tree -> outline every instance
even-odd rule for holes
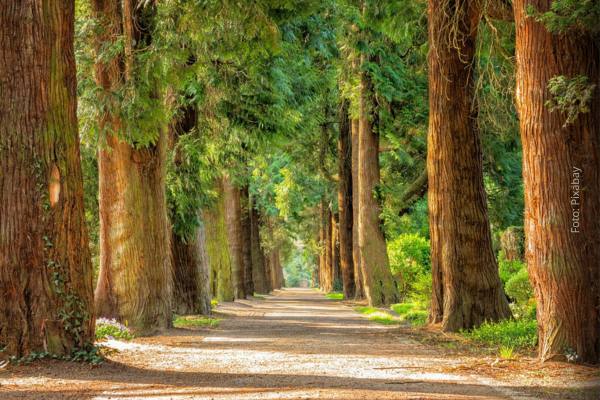
[[[352,159],[351,128],[348,108],[349,104],[347,100],[343,100],[340,106],[339,116],[340,120],[338,146],[338,157],[339,161],[338,176],[339,180],[338,187],[339,231],[339,255],[344,297],[350,299],[355,297],[355,272],[353,256],[353,243],[352,239],[353,229],[353,207],[352,200],[353,196],[352,179]]]
[[[150,333],[159,328],[169,327],[172,322],[172,279],[169,224],[167,216],[165,186],[167,139],[167,127],[153,120],[149,123],[124,117],[116,94],[145,97],[145,107],[154,112],[160,111],[148,106],[159,107],[162,102],[157,91],[157,82],[151,78],[149,82],[139,72],[139,54],[151,47],[155,8],[154,4],[136,4],[132,1],[93,1],[94,15],[101,25],[96,41],[97,58],[95,79],[102,89],[100,102],[106,105],[99,121],[100,131],[105,133],[106,146],[99,149],[100,269],[95,295],[97,316],[119,318],[140,334]],[[123,52],[108,58],[103,52],[115,46],[118,39],[123,39]],[[143,88],[145,92],[135,93]]]
[[[76,110],[76,78],[74,48],[74,1],[57,2],[37,0],[5,5],[0,14],[0,111],[0,241],[0,347],[8,354],[20,357],[33,352],[46,352],[66,356],[94,341],[94,321],[92,307],[92,269],[84,216],[82,176]]]
[[[441,0],[430,0],[428,9],[429,21],[429,125],[427,159],[428,183],[428,197],[433,285],[430,322],[441,324],[443,330],[456,331],[477,326],[486,321],[495,321],[511,316],[498,273],[498,267],[492,248],[485,193],[483,185],[482,156],[477,120],[477,109],[474,100],[474,85],[473,68],[477,27],[479,20],[479,4]]]
[[[362,70],[360,76],[360,101],[358,147],[358,233],[361,269],[363,274],[363,289],[369,304],[375,306],[399,302],[397,287],[390,271],[385,238],[380,218],[381,207],[377,193],[377,186],[380,181],[379,158],[379,135],[377,129],[378,124],[373,85],[367,69],[367,57],[362,55],[361,60]]]
[[[516,0],[513,4],[516,25],[517,101],[523,150],[525,197],[525,215],[526,259],[537,302],[540,359],[547,360],[574,352],[579,362],[600,362],[600,222],[598,215],[600,208],[600,76],[600,52],[593,31],[598,29],[597,21],[583,27],[569,22],[572,15],[583,15],[569,10],[564,14],[550,12],[551,0],[528,1]],[[541,18],[533,18],[527,9],[529,3],[541,14]],[[578,82],[580,86],[574,91],[567,90]],[[584,98],[586,91],[591,94],[589,98]],[[575,19],[579,23],[586,19]]]
[[[232,283],[235,298],[245,298],[245,272],[244,257],[242,245],[241,196],[240,191],[229,178],[225,177],[223,180],[224,194],[225,214],[228,242],[231,255]]]

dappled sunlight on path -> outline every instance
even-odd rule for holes
[[[172,329],[159,336],[136,339],[130,342],[109,340],[106,345],[117,351],[110,356],[110,362],[95,368],[83,364],[48,362],[5,370],[0,377],[0,399],[288,399],[534,399],[569,399],[592,398],[592,391],[582,392],[560,387],[533,388],[515,380],[498,380],[491,377],[483,377],[465,367],[479,361],[479,357],[451,354],[442,349],[425,345],[411,339],[397,327],[380,325],[369,321],[342,302],[330,301],[317,291],[306,289],[286,289],[269,296],[218,305],[217,312],[224,318],[218,329]]]

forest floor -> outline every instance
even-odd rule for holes
[[[220,304],[215,311],[223,319],[217,328],[171,329],[158,336],[135,339],[129,342],[110,340],[103,344],[112,349],[106,362],[96,367],[81,363],[46,361],[0,370],[0,399],[230,399],[562,399],[600,399],[600,377],[598,368],[549,363],[541,367],[533,358],[525,357],[510,361],[500,361],[495,356],[439,334],[403,326],[388,326],[375,323],[353,310],[354,303],[326,299],[321,293],[310,289],[285,289],[266,297]]]

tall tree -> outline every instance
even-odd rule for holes
[[[227,176],[223,180],[224,194],[225,214],[228,242],[231,255],[232,283],[235,298],[245,298],[245,273],[244,258],[242,244],[242,223],[241,196],[240,191]]]
[[[390,271],[385,238],[380,218],[381,206],[377,193],[377,187],[380,182],[379,153],[378,112],[376,108],[373,84],[366,65],[368,56],[362,54],[361,61],[362,69],[360,73],[360,101],[358,147],[358,233],[361,267],[364,293],[370,304],[375,306],[394,303],[399,301],[398,289]]]
[[[74,1],[30,0],[3,5],[0,14],[0,169],[0,313],[0,344],[8,354],[20,357],[29,353],[47,351],[54,354],[65,355],[94,341],[94,321],[92,309],[92,270],[84,217],[82,176],[76,110],[76,79],[74,49]]]
[[[341,102],[339,114],[340,121],[339,128],[338,151],[338,192],[339,226],[339,247],[340,265],[344,297],[350,299],[355,297],[355,273],[353,257],[353,205],[352,200],[353,196],[352,177],[352,157],[351,130],[349,114],[349,102],[345,100]]]
[[[600,362],[600,221],[598,217],[600,209],[600,51],[595,36],[585,27],[572,25],[559,33],[551,30],[528,14],[527,7],[531,5],[540,12],[549,12],[551,0],[522,1],[514,0],[513,5],[516,25],[517,101],[523,150],[523,167],[525,191],[525,214],[526,258],[537,301],[537,314],[539,333],[539,353],[542,361],[574,351],[581,362]],[[564,104],[575,108],[552,111],[547,105],[561,100],[553,97],[551,81],[557,86],[553,93],[559,96],[576,96],[562,98]],[[566,90],[573,87],[579,80],[580,84],[578,90]],[[593,21],[591,29],[598,29],[597,21]],[[572,10],[567,10],[566,19],[573,15]],[[590,97],[585,101],[586,90]],[[580,113],[570,115],[575,109]]]
[[[483,181],[481,144],[477,124],[477,109],[474,100],[474,74],[473,67],[477,26],[479,22],[480,5],[475,2],[461,2],[453,0],[429,0],[428,14],[429,18],[429,123],[427,165],[429,190],[428,196],[433,284],[433,290],[430,319],[432,323],[441,323],[442,330],[453,331],[476,326],[487,320],[494,321],[511,316],[498,273],[498,268],[492,246]]]
[[[101,26],[96,41],[97,56],[95,77],[98,85],[104,90],[102,101],[108,105],[99,122],[101,131],[106,133],[106,148],[100,148],[99,155],[100,267],[96,291],[96,311],[99,316],[118,318],[142,335],[171,325],[172,274],[170,248],[170,233],[166,206],[165,183],[167,139],[167,126],[152,124],[149,132],[137,132],[136,121],[123,119],[114,95],[118,92],[125,93],[134,89],[139,85],[149,85],[148,100],[160,104],[155,82],[146,82],[139,72],[137,54],[151,45],[155,11],[155,3],[114,0],[95,0],[92,5],[95,16]],[[109,58],[103,52],[108,48],[113,48],[119,38],[123,38],[123,53]],[[139,142],[125,139],[134,136]]]

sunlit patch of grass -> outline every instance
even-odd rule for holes
[[[344,294],[341,292],[330,292],[325,295],[328,299],[337,300],[343,300],[344,298]]]
[[[212,318],[204,316],[194,315],[189,316],[176,316],[173,322],[174,328],[205,328],[203,327],[211,328],[215,328],[220,324],[221,319],[216,318]]]

